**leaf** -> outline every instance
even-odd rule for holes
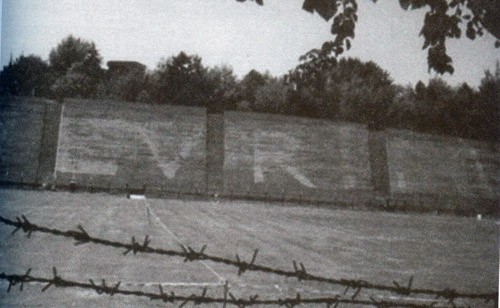
[[[304,0],[302,8],[305,10],[311,13],[316,12],[326,21],[330,20],[336,13],[337,11],[337,0]]]
[[[409,6],[410,8],[411,2],[410,0],[400,0],[399,3],[400,1],[400,5],[404,10],[408,10]]]
[[[476,31],[471,27],[467,27],[466,34],[466,35],[469,39],[474,40],[476,36]]]

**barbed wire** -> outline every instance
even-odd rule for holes
[[[214,262],[236,267],[240,276],[247,271],[261,272],[273,274],[285,277],[291,277],[296,278],[300,281],[313,281],[326,283],[346,287],[345,293],[350,289],[355,290],[355,294],[359,294],[363,290],[388,291],[403,296],[407,296],[413,294],[434,296],[437,299],[442,298],[451,303],[456,299],[460,298],[477,299],[496,302],[498,298],[498,292],[486,293],[476,293],[460,292],[450,288],[442,290],[412,288],[413,275],[406,285],[393,281],[393,285],[384,285],[372,283],[363,280],[339,279],[325,277],[308,273],[303,263],[294,261],[292,262],[294,270],[290,271],[263,265],[259,265],[255,263],[259,250],[255,250],[250,262],[243,261],[237,253],[236,260],[210,255],[205,253],[207,246],[205,245],[198,251],[189,246],[185,247],[181,245],[181,250],[174,250],[150,247],[151,240],[147,234],[142,242],[137,241],[133,235],[130,243],[118,242],[90,236],[84,228],[80,225],[76,226],[78,230],[71,230],[65,231],[39,226],[30,222],[23,214],[21,218],[17,217],[15,222],[0,215],[0,221],[1,223],[15,227],[13,234],[21,229],[29,238],[33,232],[45,233],[68,238],[74,239],[76,245],[91,243],[119,249],[125,249],[122,255],[126,255],[131,252],[134,254],[141,253],[163,255],[183,258],[185,262],[190,262],[198,260],[208,260]]]
[[[12,288],[18,285],[20,291],[24,291],[24,285],[28,283],[40,283],[44,285],[40,292],[44,292],[51,287],[62,288],[78,288],[95,290],[98,295],[105,294],[112,296],[116,294],[127,296],[131,296],[142,297],[167,303],[180,303],[180,308],[190,302],[196,305],[215,303],[223,304],[225,306],[229,304],[241,308],[257,305],[262,306],[276,305],[291,308],[303,304],[324,304],[328,307],[332,307],[336,308],[340,304],[351,304],[384,308],[395,307],[426,308],[457,307],[454,303],[447,302],[441,303],[434,301],[428,304],[419,304],[406,301],[397,301],[377,300],[371,296],[369,299],[356,299],[357,294],[346,297],[339,294],[332,297],[302,298],[299,292],[295,297],[268,299],[259,299],[258,293],[247,298],[237,298],[230,292],[226,283],[223,297],[213,297],[207,295],[208,291],[205,287],[200,294],[193,293],[187,296],[175,294],[173,291],[166,293],[160,283],[158,286],[158,292],[147,292],[139,290],[130,290],[120,289],[121,281],[110,285],[102,278],[100,284],[91,279],[86,283],[63,279],[58,273],[55,267],[52,270],[53,274],[52,278],[37,277],[30,275],[32,269],[28,269],[24,275],[0,273],[0,279],[7,281],[9,284],[6,292],[10,292]]]

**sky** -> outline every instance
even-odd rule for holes
[[[181,51],[201,56],[206,66],[229,65],[240,78],[252,69],[277,75],[285,74],[297,65],[299,57],[311,49],[320,47],[324,41],[333,39],[330,30],[331,25],[316,14],[311,14],[301,9],[303,0],[264,0],[265,6],[260,6],[251,1],[241,3],[234,0],[53,0],[2,0],[1,47],[1,63],[6,66],[11,56],[36,54],[47,60],[51,49],[69,34],[94,42],[103,58],[103,64],[111,60],[130,60],[142,62],[150,69],[154,69],[160,60],[177,54]],[[368,0],[359,0],[359,15],[353,47],[344,56],[358,57],[364,61],[373,61],[388,72],[397,84],[414,84],[420,80],[427,82],[436,73],[428,73],[427,52],[422,50],[423,38],[418,36],[424,17],[425,10],[403,11],[396,0],[380,0],[375,4]],[[473,42],[466,38],[448,41],[448,50],[453,60],[455,71],[453,75],[446,74],[442,77],[453,86],[465,82],[477,87],[487,68],[494,72],[496,62],[500,60],[500,49],[494,49],[494,37],[488,33]]]

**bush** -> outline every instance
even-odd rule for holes
[[[252,109],[259,112],[276,113],[274,114],[286,113],[289,109],[287,105],[288,101],[288,97],[289,87],[285,85],[282,79],[272,78],[263,85],[258,88],[255,92],[255,100],[252,105]]]

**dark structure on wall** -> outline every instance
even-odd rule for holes
[[[145,73],[146,67],[146,66],[138,62],[134,61],[108,61],[107,63],[108,69],[107,73],[108,77],[125,75],[131,73],[139,73],[143,75]]]
[[[225,131],[224,114],[221,112],[216,112],[208,109],[207,114],[206,148],[206,174],[207,192],[211,195],[218,195],[222,193],[224,188],[224,162],[225,156],[224,129]]]
[[[105,73],[105,81],[100,90],[99,96],[121,101],[136,101],[140,93],[144,90],[146,66],[138,62],[132,61],[110,61],[107,63],[108,69]]]

